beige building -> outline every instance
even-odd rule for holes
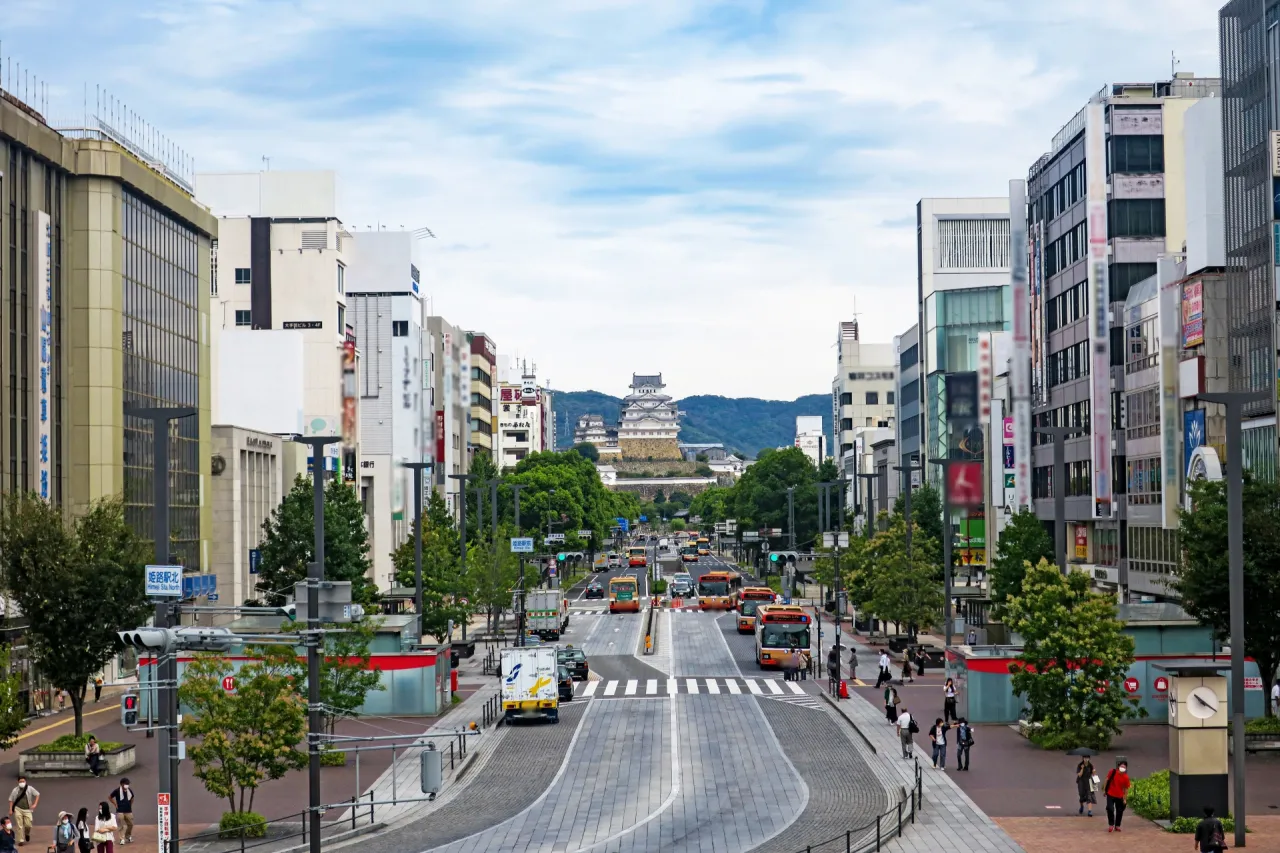
[[[494,402],[497,366],[497,349],[493,341],[482,332],[467,333],[470,343],[470,449],[472,453],[478,450],[483,450],[492,456],[495,446],[493,435],[497,427],[497,416]],[[495,464],[500,464],[495,458]]]
[[[211,571],[216,574],[219,593],[228,605],[237,605],[248,599],[257,597],[256,567],[250,552],[259,548],[264,538],[262,526],[279,504],[291,481],[285,480],[286,458],[293,444],[276,435],[233,426],[215,425],[212,429],[211,490],[212,519],[219,534],[213,539]]]
[[[10,492],[31,490],[77,513],[97,498],[123,496],[129,523],[144,537],[151,539],[152,439],[148,423],[124,416],[126,404],[193,407],[199,413],[172,426],[170,508],[172,557],[193,572],[208,567],[211,515],[202,497],[209,471],[210,411],[210,366],[208,333],[210,244],[217,221],[193,199],[191,178],[179,158],[148,150],[147,140],[135,139],[90,114],[76,127],[53,130],[40,114],[7,93],[0,94],[0,285],[9,297],[0,301],[0,327],[9,340],[0,350],[0,489]]]

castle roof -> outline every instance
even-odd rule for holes
[[[633,374],[633,378],[631,387],[635,388],[644,385],[650,385],[663,386],[662,377],[662,373],[654,375]]]

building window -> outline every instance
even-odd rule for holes
[[[345,334],[345,306],[341,304],[337,304],[337,332],[338,336],[343,337]]]
[[[1126,173],[1137,174],[1160,173],[1164,171],[1163,135],[1119,135],[1110,137],[1108,147],[1109,173]]]
[[[918,363],[918,345],[913,344],[901,353],[900,358],[900,368],[904,370]]]
[[[393,337],[408,337],[408,321],[402,321],[392,321],[392,333]]]
[[[1118,199],[1108,202],[1108,238],[1125,237],[1156,237],[1165,235],[1165,199]]]
[[[1156,274],[1156,263],[1115,263],[1110,265],[1109,270],[1110,302],[1124,302],[1132,286]]]
[[[904,404],[915,401],[919,402],[919,379],[914,379],[902,386],[902,397]]]
[[[840,393],[840,406],[848,405],[852,405],[852,393],[848,392]]]
[[[875,391],[869,391],[865,393],[865,405],[879,405],[879,394]]]
[[[1155,366],[1158,358],[1159,344],[1157,318],[1153,316],[1126,329],[1125,372],[1129,374]]]
[[[1000,218],[982,219],[938,219],[938,249],[939,267],[943,269],[974,269],[1007,268],[1009,264],[1010,239],[1009,220]]]
[[[895,405],[895,392],[889,390],[886,394],[886,405]]]
[[[337,263],[337,284],[338,294],[343,295],[345,294],[345,266],[341,263]]]
[[[237,327],[242,326],[251,326],[252,324],[250,310],[235,310],[235,324]]]
[[[251,285],[251,272],[250,268],[235,268],[235,284],[240,285]]]

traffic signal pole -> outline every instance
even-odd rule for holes
[[[177,682],[178,666],[176,653],[157,652],[155,673],[156,687],[150,706],[159,711],[158,764],[158,798],[167,796],[169,803],[169,839],[164,839],[164,826],[159,827],[162,842],[167,841],[167,853],[177,853],[179,846],[179,810],[177,778],[178,764],[178,740],[176,728],[178,716]],[[175,420],[195,416],[198,411],[192,407],[129,407],[125,411],[126,415],[151,422],[153,443],[153,468],[152,523],[156,565],[167,566],[170,560],[169,487],[169,422]],[[155,602],[155,621],[156,628],[171,628],[177,623],[176,601],[166,599]]]

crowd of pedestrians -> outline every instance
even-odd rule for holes
[[[58,853],[113,853],[118,832],[122,844],[133,843],[133,808],[135,795],[128,779],[123,778],[91,815],[87,807],[80,808],[74,819],[68,811],[58,811],[50,850]],[[28,783],[25,776],[21,776],[9,796],[9,808],[0,825],[0,853],[12,853],[31,842],[35,813],[40,800],[40,792]]]

